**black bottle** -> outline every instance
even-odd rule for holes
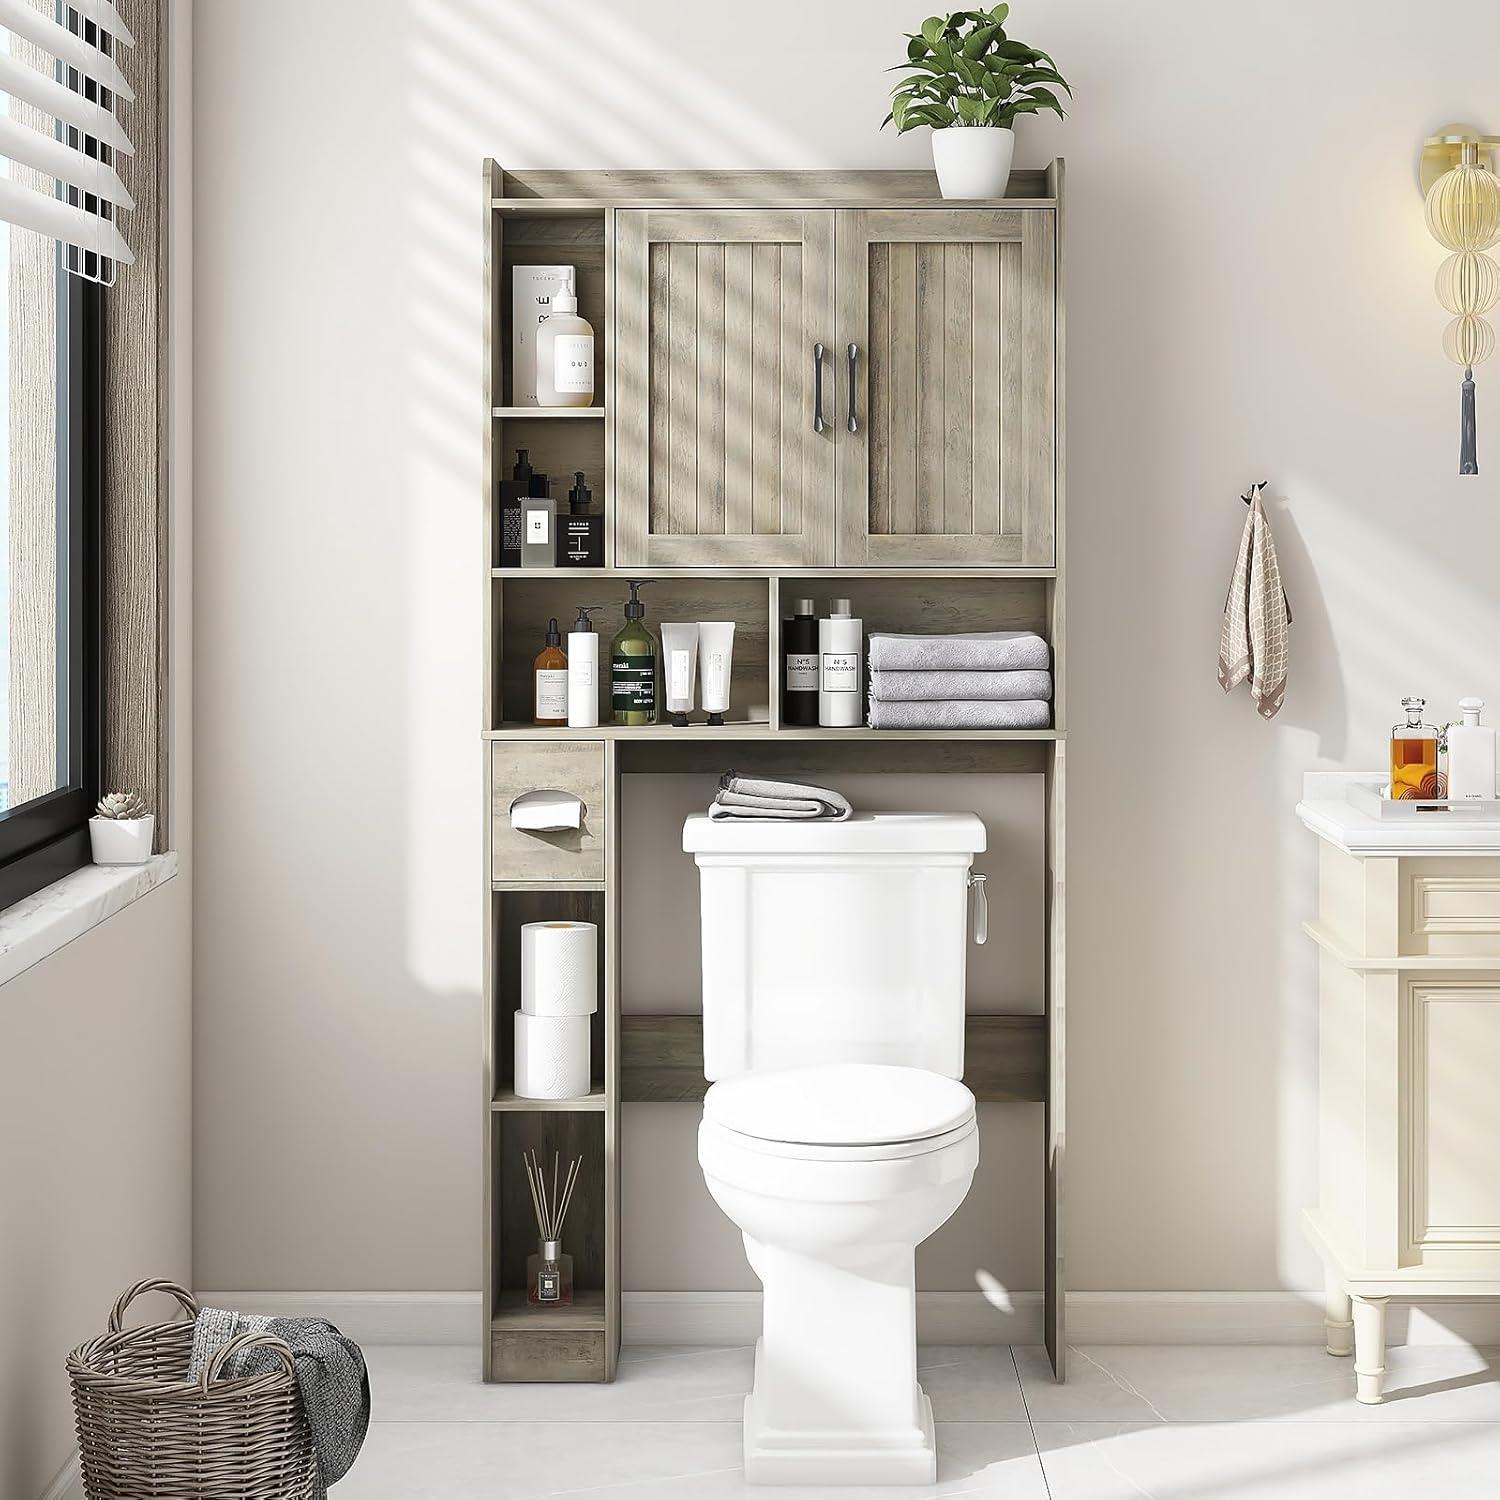
[[[497,565],[501,567],[520,567],[523,535],[523,499],[530,496],[544,496],[548,494],[547,476],[532,469],[527,448],[517,449],[517,457],[510,480],[502,480],[499,486],[498,546]]]
[[[785,724],[797,726],[817,726],[819,721],[819,664],[818,623],[813,599],[798,599],[793,604],[794,616],[782,621],[782,719]]]
[[[583,471],[575,471],[575,483],[569,494],[569,513],[562,519],[557,531],[557,562],[560,567],[604,567],[603,516],[590,512],[591,492],[585,485]]]

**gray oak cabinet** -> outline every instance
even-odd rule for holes
[[[912,209],[621,209],[615,215],[617,409],[614,488],[617,559],[622,567],[723,566],[1053,567],[1055,560],[1055,215],[1049,209]]]

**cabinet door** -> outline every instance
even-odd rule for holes
[[[823,373],[824,431],[814,431],[814,345],[832,345],[834,214],[830,211],[621,211],[616,214],[616,435],[614,491],[617,559],[625,567],[732,565],[793,567],[831,564],[834,551],[833,367],[825,360]]]
[[[955,210],[843,211],[838,222],[839,392],[852,406],[840,415],[838,564],[955,567],[1016,566],[1045,567],[1055,565],[1055,219],[1051,210]]]

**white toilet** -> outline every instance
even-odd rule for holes
[[[974,1098],[962,1084],[968,891],[972,856],[985,848],[985,828],[975,815],[874,815],[821,823],[687,819],[683,841],[701,871],[705,1075],[711,1080],[699,1134],[699,1157],[711,1194],[743,1234],[748,1257],[763,1285],[763,1327],[744,1419],[745,1472],[749,1481],[770,1484],[916,1484],[935,1480],[936,1453],[930,1405],[916,1378],[914,1252],[963,1202],[979,1159]]]

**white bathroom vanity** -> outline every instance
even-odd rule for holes
[[[1326,1269],[1328,1352],[1354,1356],[1358,1400],[1375,1404],[1383,1395],[1386,1308],[1391,1298],[1424,1301],[1500,1296],[1500,887],[1500,820],[1454,811],[1384,819],[1360,804],[1357,787],[1370,776],[1310,772],[1297,816],[1319,839],[1319,915],[1303,927],[1319,946],[1320,1197],[1303,1221]]]

